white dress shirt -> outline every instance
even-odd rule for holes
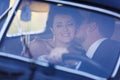
[[[91,45],[86,53],[86,56],[90,58],[92,58],[93,57],[95,52],[99,46],[103,41],[107,39],[108,38],[102,38],[96,41]]]
[[[99,46],[103,41],[107,39],[108,38],[102,38],[96,41],[91,45],[86,53],[86,56],[90,58],[91,59],[94,55],[95,52]],[[82,62],[80,61],[79,61],[75,69],[78,70]]]

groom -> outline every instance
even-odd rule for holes
[[[85,18],[82,23],[78,29],[76,37],[78,41],[79,45],[80,43],[84,49],[85,49],[86,53],[85,55],[91,60],[97,64],[99,64],[99,67],[103,68],[101,70],[92,65],[87,64],[83,62],[82,63],[79,67],[79,70],[86,71],[86,72],[94,74],[100,76],[104,77],[108,77],[111,76],[111,75],[116,64],[117,60],[119,56],[120,50],[120,43],[116,41],[110,39],[114,31],[115,21],[113,18],[102,14],[92,13],[91,12],[89,16],[86,20]]]

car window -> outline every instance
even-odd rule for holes
[[[46,3],[42,3],[32,2],[31,4],[26,1],[23,1],[22,4],[18,10],[14,19],[14,22],[12,22],[11,27],[7,35],[10,36],[14,36],[21,35],[21,33],[19,29],[23,29],[22,30],[23,33],[27,33],[28,31],[29,35],[31,33],[40,33],[44,31],[44,27],[46,26],[46,21],[49,9],[49,5]],[[30,7],[32,9],[28,10],[28,12],[28,13],[25,14],[30,14],[30,18],[30,19],[31,20],[27,21],[22,20],[22,18],[26,16],[29,17],[29,16],[25,15],[24,14],[24,10],[25,12],[24,8],[25,8],[27,4],[30,4],[31,6]],[[40,8],[35,7],[38,5]],[[14,1],[11,1],[11,5],[13,2]],[[46,8],[41,8],[44,6]],[[21,12],[22,14],[23,12],[23,17],[22,16]],[[28,5],[28,9],[29,9],[29,7]],[[27,2],[26,3],[25,3],[23,2]],[[23,8],[23,11],[20,10],[22,10]],[[26,11],[27,12],[27,9]],[[42,26],[39,26],[40,25]]]
[[[82,8],[63,4],[59,3],[52,3],[45,1],[33,1],[23,0],[20,5],[18,9],[15,13],[15,15],[9,26],[10,26],[2,44],[0,47],[0,51],[9,54],[20,56],[24,58],[27,58],[32,59],[35,61],[49,63],[51,64],[61,66],[66,68],[64,69],[70,69],[74,71],[80,71],[88,73],[97,76],[105,78],[109,78],[109,76],[111,76],[113,72],[119,57],[120,47],[120,19],[111,15],[107,15],[103,13]],[[10,6],[12,6],[15,1],[10,0]],[[9,16],[10,14],[6,15]]]

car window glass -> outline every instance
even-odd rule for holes
[[[23,0],[18,9],[8,31],[4,41],[0,49],[1,52],[5,52],[5,53],[17,55],[26,58],[31,58],[34,60],[42,62],[49,63],[69,68],[78,71],[82,71],[99,76],[103,77],[107,77],[111,76],[119,56],[120,46],[120,21],[119,19],[109,15],[99,13],[99,12],[92,11],[80,8],[62,4],[44,2],[36,1],[32,1],[28,2],[27,0]],[[10,7],[13,3],[12,0],[10,2]]]

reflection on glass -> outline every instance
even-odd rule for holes
[[[29,2],[31,3],[27,6],[31,11],[30,20],[28,21],[21,20],[21,16],[24,12],[22,14],[21,9],[20,7],[10,27],[8,35],[12,35],[8,37],[6,37],[6,42],[3,44],[5,44],[1,49],[1,51],[19,55],[25,57],[40,61],[62,66],[76,70],[81,71],[83,71],[103,77],[107,77],[111,76],[115,66],[118,59],[120,48],[120,42],[119,44],[120,39],[119,37],[120,23],[118,23],[120,20],[116,19],[113,17],[107,15],[89,11],[77,8],[64,5],[52,4],[40,2]],[[10,43],[15,46],[19,47],[14,49],[7,45]],[[43,7],[47,7],[45,8],[43,10]],[[16,34],[20,34],[18,35],[16,37]],[[25,18],[27,17],[22,17]]]

